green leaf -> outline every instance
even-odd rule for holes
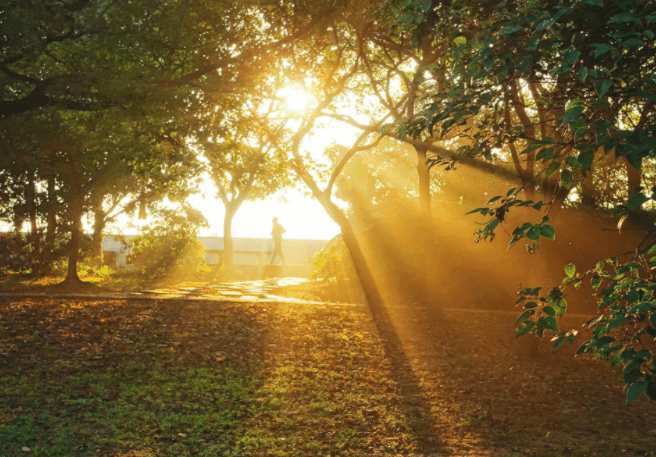
[[[561,297],[551,302],[551,305],[554,309],[557,315],[561,317],[564,315],[567,309],[567,303],[565,299]]]
[[[573,65],[577,61],[581,54],[579,51],[569,51],[564,54],[565,59],[569,65]]]
[[[516,331],[516,338],[517,338],[526,334],[530,332],[533,328],[535,324],[533,321],[526,321],[524,325],[517,328]]]
[[[589,341],[584,342],[577,350],[575,354],[577,355],[583,353],[588,352],[591,350],[591,346],[593,342],[592,340],[587,340]]]
[[[591,286],[594,290],[598,289],[601,283],[601,277],[597,275],[596,275],[591,278]]]
[[[598,57],[612,50],[613,46],[606,44],[594,44],[592,45],[596,48],[594,58]]]
[[[541,290],[541,287],[538,287],[534,288],[527,288],[520,290],[519,294],[520,293],[522,295],[531,296],[535,296],[539,295],[539,291]]]
[[[631,38],[626,40],[622,43],[622,44],[628,47],[639,47],[644,45],[646,43],[642,40],[637,38]]]
[[[549,317],[543,318],[540,320],[542,321],[540,325],[541,328],[557,332],[559,331],[559,327],[557,322],[555,318],[551,316],[547,316]]]
[[[540,226],[540,235],[550,240],[555,240],[556,234],[554,227],[550,225],[542,225],[544,226]]]
[[[622,374],[623,381],[627,384],[631,384],[635,382],[639,379],[640,375],[640,363],[632,361],[624,367]]]
[[[567,338],[565,336],[561,336],[557,338],[556,337],[553,348],[553,352],[556,352],[567,340]]]
[[[558,162],[552,162],[547,168],[546,172],[546,176],[547,178],[551,176],[559,169],[561,164]]]
[[[483,207],[481,208],[477,208],[466,213],[465,215],[468,215],[476,212],[480,212],[481,214],[486,215],[488,211],[491,211],[490,208]]]
[[[649,200],[645,195],[640,192],[636,190],[635,190],[632,195],[627,206],[630,211],[632,211],[638,209],[643,204],[647,201]]]
[[[570,110],[564,117],[562,122],[566,124],[570,122],[584,111],[584,107],[580,106],[578,106]]]
[[[656,254],[656,244],[655,244],[650,247],[649,248],[645,254],[646,255],[651,255]]]
[[[551,306],[546,306],[543,308],[543,312],[549,316],[555,316],[556,314],[556,313],[555,309]]]
[[[539,226],[534,226],[527,232],[526,237],[532,241],[539,243],[540,230]]]
[[[521,28],[523,27],[515,26],[508,26],[510,27],[505,27],[500,30],[499,35],[500,36],[507,36],[515,33],[523,29]]]
[[[642,167],[642,155],[638,153],[634,152],[630,152],[626,157],[628,162],[637,170],[640,171]]]
[[[525,311],[516,319],[515,324],[517,325],[527,320],[533,315],[535,311],[532,309],[530,309]]]
[[[604,96],[610,88],[612,84],[610,80],[599,80],[595,81],[595,88],[600,98]]]
[[[640,19],[633,14],[628,12],[624,12],[622,13],[621,13],[611,17],[611,21],[616,22],[640,22]]]
[[[540,161],[544,161],[552,159],[557,157],[557,154],[555,153],[553,148],[549,147],[550,148],[545,148],[539,151],[537,155],[536,156],[536,160]]]
[[[586,4],[603,8],[604,6],[604,1],[602,0],[582,0],[582,3]]]
[[[535,308],[538,306],[536,302],[532,301],[528,302],[524,305],[525,310],[526,309],[530,309]]]
[[[576,272],[576,268],[574,264],[572,263],[568,263],[570,264],[566,265],[564,270],[566,275],[570,278],[573,278]]]
[[[562,185],[566,188],[568,188],[571,186],[573,178],[570,170],[562,170],[561,173],[561,181]]]
[[[640,380],[629,385],[627,389],[626,398],[626,405],[628,406],[642,394],[646,389],[648,385],[648,381],[644,380]]]
[[[543,202],[541,201],[539,201],[534,204],[533,203],[533,208],[539,211],[542,207],[543,206]]]
[[[577,158],[580,165],[583,170],[590,170],[594,159],[594,152],[592,151],[587,151],[580,154],[579,154],[578,158]]]
[[[621,315],[618,315],[613,319],[606,325],[605,330],[607,332],[613,329],[626,323],[631,319],[625,316],[626,315],[619,314]]]

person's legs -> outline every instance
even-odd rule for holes
[[[272,256],[271,259],[269,263],[270,265],[274,263],[276,256],[279,256],[281,259],[283,264],[285,263],[284,256],[282,252],[281,245],[277,244],[276,244],[272,252]]]

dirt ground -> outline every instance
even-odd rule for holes
[[[260,390],[246,406],[241,425],[232,430],[231,442],[238,442],[234,435],[257,436],[261,445],[248,447],[249,440],[241,439],[235,451],[217,455],[309,455],[524,456],[656,456],[656,407],[643,396],[626,408],[619,369],[587,356],[573,357],[576,347],[565,347],[554,355],[546,342],[540,346],[538,359],[527,358],[514,336],[514,312],[445,309],[445,322],[438,326],[424,309],[391,305],[377,323],[362,305],[239,303],[203,301],[89,301],[1,299],[0,303],[0,383],[13,379],[32,379],[57,368],[62,377],[83,367],[119,367],[132,357],[152,358],[161,353],[171,357],[170,363],[206,366],[228,359],[243,367],[257,367]],[[271,386],[280,384],[283,372],[290,375],[286,399],[277,410],[261,409],[271,401],[263,400]],[[0,428],[15,421],[21,398],[5,398],[0,403]],[[311,392],[304,393],[301,387],[312,379],[312,389],[326,391],[325,402],[330,406],[302,408]],[[122,444],[79,455],[162,455],[153,443],[154,454],[127,453]],[[561,328],[580,328],[587,316],[566,316]],[[347,428],[357,437],[346,444],[332,442]],[[350,398],[349,405],[339,407],[339,398]],[[15,455],[8,451],[0,442],[0,455]],[[311,439],[318,448],[301,447]]]

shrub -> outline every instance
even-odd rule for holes
[[[341,236],[337,235],[324,246],[313,258],[313,268],[312,279],[319,281],[323,289],[319,291],[322,296],[322,298],[335,301],[356,302],[364,302],[364,300],[358,278],[348,250]]]
[[[197,239],[197,230],[208,223],[199,211],[184,205],[181,209],[158,209],[155,214],[157,216],[154,223],[146,228],[143,233],[132,240],[131,259],[138,268],[141,274],[149,278],[158,279],[168,275],[196,272],[197,268],[204,263],[204,247]]]

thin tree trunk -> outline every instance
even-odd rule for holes
[[[34,264],[38,263],[40,254],[40,237],[38,232],[36,200],[36,192],[34,176],[32,174],[28,181],[25,194],[28,215],[30,222],[30,239],[32,260]]]
[[[107,214],[102,210],[102,200],[99,202],[95,201],[93,210],[94,214],[94,220],[91,244],[91,256],[94,262],[98,266],[102,266],[103,262],[103,252],[102,248],[103,238],[103,234],[106,224],[106,218]]]
[[[46,232],[45,241],[47,245],[51,247],[54,242],[56,230],[56,207],[55,184],[55,179],[53,175],[47,177],[47,185],[48,205],[46,221]]]
[[[82,200],[80,196],[75,196],[71,202],[71,209],[70,213],[71,217],[71,238],[69,244],[69,256],[67,276],[66,275],[65,283],[73,284],[82,282],[79,278],[77,271],[77,265],[79,258],[79,253],[82,223],[81,221],[83,210]]]
[[[591,168],[586,174],[581,183],[581,192],[582,190],[581,201],[582,205],[593,208],[596,206],[596,200],[593,169]]]
[[[234,212],[229,202],[225,206],[226,210],[224,220],[224,252],[223,261],[228,278],[232,276],[234,272],[234,258],[232,230],[232,223],[235,212]]]
[[[431,207],[430,182],[429,168],[426,162],[427,160],[427,149],[423,148],[415,147],[417,155],[417,170],[419,182],[419,188],[420,210],[422,216],[426,221],[430,221],[432,216]]]
[[[625,157],[624,160],[627,173],[627,185],[628,199],[630,200],[636,188],[641,186],[641,178],[640,171],[631,165]]]

